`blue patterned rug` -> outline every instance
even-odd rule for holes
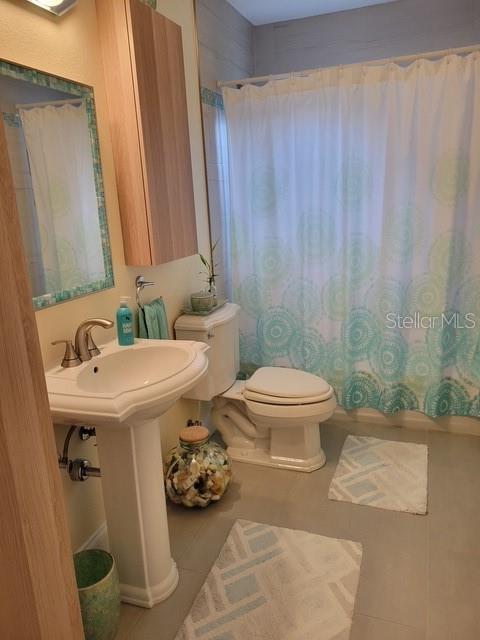
[[[320,535],[241,520],[237,520],[175,640],[305,640],[311,638],[317,640],[348,640],[359,578],[362,553],[361,543],[324,537]]]
[[[384,440],[375,438],[349,435],[345,441],[340,460],[330,487],[328,497],[333,500],[344,501],[386,509],[421,514],[427,514],[427,487],[428,449],[426,445]]]

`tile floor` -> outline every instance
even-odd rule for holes
[[[178,588],[168,600],[150,610],[123,605],[120,631],[117,640],[173,640],[236,518],[242,518],[363,542],[364,550],[361,573],[350,640],[479,640],[480,629],[480,438],[348,422],[335,421],[322,425],[322,440],[328,461],[324,468],[311,474],[271,469],[236,463],[232,484],[221,502],[202,511],[190,511],[174,505],[169,506],[169,523],[173,555],[179,567],[180,579]],[[426,517],[327,500],[327,492],[344,440],[349,433],[429,444],[429,511]]]

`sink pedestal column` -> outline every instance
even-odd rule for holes
[[[127,603],[149,608],[168,597],[176,588],[178,581],[178,572],[170,552],[162,463],[159,419],[129,424],[118,427],[97,428],[97,439],[102,477],[102,484],[110,547],[118,568],[122,600]]]

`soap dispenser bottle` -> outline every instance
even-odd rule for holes
[[[130,297],[124,297],[120,298],[120,306],[116,312],[118,344],[121,346],[129,346],[134,344],[133,316],[128,304]]]

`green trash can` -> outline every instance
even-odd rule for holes
[[[74,554],[74,564],[85,636],[85,640],[114,640],[118,629],[120,610],[120,594],[118,576],[114,560],[108,552],[98,549],[89,549]]]

